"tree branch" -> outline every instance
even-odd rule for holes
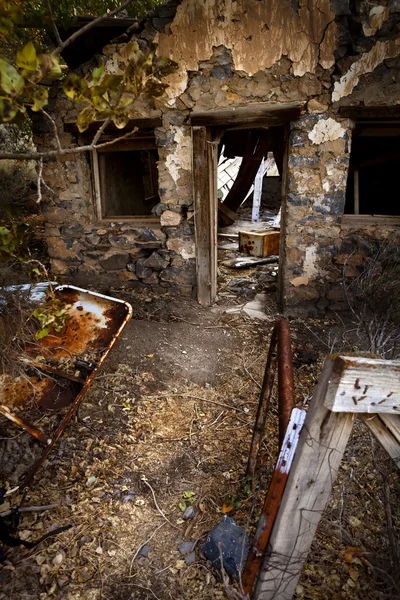
[[[51,22],[58,46],[61,46],[63,43],[60,36],[56,23],[53,12],[51,6],[50,0],[47,0],[47,6]]]
[[[55,157],[63,155],[68,155],[81,153],[94,150],[98,150],[114,144],[127,138],[135,133],[138,129],[134,129],[119,137],[99,144],[92,144],[70,148],[64,148],[43,152],[17,153],[0,153],[0,160],[28,160],[41,161],[42,159]]]
[[[60,54],[63,50],[79,37],[101,22],[116,15],[122,10],[126,8],[131,4],[132,4],[133,0],[125,0],[121,5],[112,11],[108,13],[106,13],[90,22],[81,28],[64,41],[60,43],[56,49],[52,53],[53,56]]]

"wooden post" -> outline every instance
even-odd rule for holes
[[[196,256],[197,266],[197,296],[199,303],[209,307],[215,300],[217,288],[217,165],[217,143],[212,138],[211,132],[205,127],[193,127],[193,165],[195,220]]]
[[[350,413],[344,414],[331,412],[323,404],[334,368],[335,360],[327,358],[321,376],[309,409],[283,497],[274,526],[254,596],[255,600],[288,600],[292,598],[304,563],[306,559],[318,524],[329,498],[334,481],[353,426],[354,415]]]
[[[354,179],[354,214],[358,215],[359,213],[359,171],[355,170],[353,175]]]
[[[262,159],[261,163],[254,182],[253,200],[252,213],[252,223],[259,223],[259,216],[260,208],[262,193],[262,187],[264,175],[264,164],[266,160]]]

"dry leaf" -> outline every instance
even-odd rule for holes
[[[364,553],[359,548],[355,547],[348,547],[350,546],[346,547],[345,553],[343,555],[343,559],[348,563],[352,563],[357,559],[363,556]]]
[[[224,503],[222,506],[222,511],[225,515],[226,514],[230,512],[234,509],[234,506],[232,504],[228,503]]]

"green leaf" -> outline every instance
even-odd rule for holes
[[[32,96],[32,98],[34,102],[32,108],[33,111],[36,112],[42,109],[48,102],[48,90],[42,86],[37,88],[34,92]]]
[[[122,129],[128,124],[129,120],[129,119],[128,115],[124,114],[115,114],[111,117],[113,122],[118,129]]]
[[[121,83],[122,79],[122,76],[116,75],[106,74],[108,75],[105,75],[102,81],[102,87],[104,88],[108,91],[116,91]]]
[[[78,101],[84,97],[84,95],[88,89],[88,85],[86,81],[82,78],[77,75],[72,73],[67,78],[63,84],[63,90],[66,95],[70,98]]]
[[[11,98],[0,97],[0,122],[5,123],[13,120],[17,114],[19,109],[18,105],[13,102]]]
[[[40,79],[48,79],[52,80],[57,79],[62,76],[62,72],[59,63],[58,58],[49,54],[41,54],[37,56],[37,67],[36,71]]]
[[[83,109],[78,116],[77,121],[77,126],[80,133],[86,131],[89,126],[95,119],[96,113],[93,107],[89,106]]]
[[[0,226],[0,236],[10,235],[9,234],[11,233],[9,229],[8,228],[4,226]]]
[[[0,35],[4,36],[5,37],[9,35],[13,30],[14,28],[14,24],[12,20],[10,18],[3,16],[4,17],[0,17]]]
[[[36,50],[32,41],[29,41],[24,47],[16,52],[16,57],[15,61],[17,66],[28,71],[35,71],[37,67],[37,59]]]
[[[97,85],[98,85],[104,73],[105,68],[104,64],[100,66],[93,70],[92,75],[94,84]]]
[[[187,507],[185,502],[181,502],[183,503],[179,503],[179,505],[178,505],[181,511],[183,512],[185,511]]]
[[[37,340],[39,340],[45,337],[49,334],[50,330],[50,328],[48,327],[43,327],[43,328],[36,332],[35,336]]]
[[[24,88],[25,82],[23,78],[14,67],[5,60],[0,58],[0,87],[8,94],[12,96],[20,94]]]

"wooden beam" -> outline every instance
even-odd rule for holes
[[[193,127],[192,131],[193,143],[193,170],[194,192],[195,220],[196,253],[197,271],[197,296],[199,303],[208,306],[214,303],[217,289],[217,170],[218,142],[214,140],[210,131],[204,127]]]
[[[383,420],[384,415],[377,415],[363,414],[362,417],[365,424],[370,430],[395,463],[400,470],[400,442],[386,426]],[[399,432],[399,421],[396,426],[396,431]],[[396,418],[400,420],[400,417]]]
[[[339,108],[339,113],[341,117],[355,119],[381,119],[385,120],[392,119],[400,119],[400,105],[394,105],[392,106],[345,106]]]
[[[334,412],[357,413],[383,413],[400,414],[400,361],[385,360],[373,358],[342,356],[335,356],[334,361],[335,368],[329,384],[325,401],[325,406]]]
[[[193,126],[217,126],[234,127],[237,125],[253,127],[260,126],[269,127],[282,125],[289,121],[298,118],[305,103],[299,102],[292,103],[254,103],[244,107],[233,108],[217,110],[192,112],[190,117],[190,121]]]
[[[354,415],[333,413],[323,405],[330,379],[334,371],[335,361],[329,358],[326,361],[306,418],[285,490],[272,533],[254,596],[255,600],[290,600],[293,596],[303,565],[306,560],[316,529],[329,498],[334,481],[353,426]]]

